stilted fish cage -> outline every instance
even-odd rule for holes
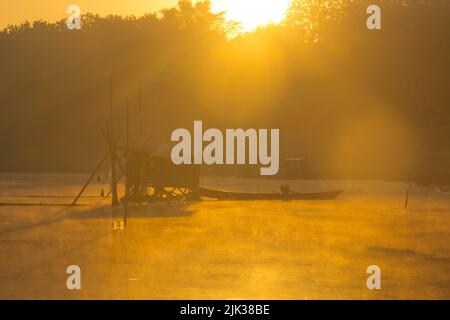
[[[168,158],[157,156],[153,156],[148,152],[132,150],[128,150],[126,158],[125,193],[123,200],[136,203],[177,200],[182,201],[199,199],[199,191],[200,170],[198,166],[190,165],[176,165]]]

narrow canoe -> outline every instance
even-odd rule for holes
[[[344,190],[338,190],[325,192],[309,193],[302,193],[292,192],[284,194],[282,193],[248,193],[230,192],[214,190],[200,188],[199,190],[200,196],[220,200],[332,200],[337,198]]]

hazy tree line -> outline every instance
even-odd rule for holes
[[[113,75],[114,127],[123,128],[126,95],[130,100],[133,140],[138,138],[138,86],[142,85],[144,138],[153,148],[170,143],[170,131],[180,127],[191,128],[193,120],[202,120],[206,126],[218,128],[281,128],[281,157],[307,157],[308,176],[383,178],[419,180],[429,182],[447,182],[450,178],[449,42],[450,31],[448,27],[450,2],[445,0],[423,1],[295,1],[283,24],[261,28],[242,35],[239,24],[225,21],[224,14],[212,14],[208,0],[193,5],[190,1],[180,1],[177,7],[139,17],[83,15],[81,30],[67,30],[65,20],[54,23],[38,21],[5,28],[0,34],[0,138],[1,144],[0,171],[89,171],[105,148],[97,123],[107,121],[109,109],[109,76]],[[382,29],[376,32],[366,29],[367,3],[378,3],[382,9]]]

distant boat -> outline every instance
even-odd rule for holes
[[[343,190],[330,191],[326,192],[308,193],[288,192],[276,193],[250,193],[230,192],[213,190],[202,188],[199,189],[200,196],[220,200],[332,200],[337,198],[343,191]]]

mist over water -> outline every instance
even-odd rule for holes
[[[1,298],[59,299],[63,298],[106,299],[361,299],[445,299],[449,297],[449,254],[448,250],[450,195],[429,188],[413,187],[408,211],[403,209],[406,184],[371,181],[290,181],[292,190],[310,192],[330,188],[345,188],[345,192],[337,201],[266,201],[258,202],[208,201],[180,204],[155,204],[130,207],[127,233],[111,231],[111,223],[123,214],[122,209],[111,209],[107,201],[86,198],[81,202],[92,206],[65,210],[53,207],[22,207],[0,206],[0,252]],[[53,175],[17,175],[13,182],[10,176],[0,175],[0,190],[2,195],[14,196],[55,194],[64,195],[76,193],[85,176]],[[201,186],[247,192],[271,192],[287,181],[204,178]],[[77,261],[86,272],[82,291],[74,293],[65,289],[65,266]],[[384,273],[381,292],[366,289],[366,267],[375,263],[380,265]],[[97,196],[101,185],[93,184],[85,196]],[[1,197],[1,203],[15,200]],[[40,198],[45,203],[56,199]]]

